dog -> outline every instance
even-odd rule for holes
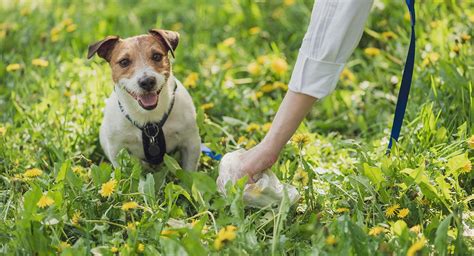
[[[191,96],[182,84],[173,75],[169,53],[173,56],[179,42],[179,34],[173,31],[158,29],[152,29],[145,34],[122,39],[117,36],[109,36],[104,39],[89,46],[87,56],[89,60],[96,54],[107,61],[112,71],[112,79],[114,83],[114,89],[106,103],[103,120],[100,129],[100,143],[107,157],[114,167],[118,166],[117,155],[123,148],[127,149],[131,154],[142,160],[147,165],[153,167],[159,165],[163,160],[164,154],[179,151],[181,158],[180,164],[183,169],[189,171],[196,171],[200,155],[200,138],[196,118],[196,112]]]

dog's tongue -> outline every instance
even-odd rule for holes
[[[158,97],[157,93],[148,93],[150,94],[146,94],[140,95],[138,97],[139,101],[141,102],[144,107],[151,107],[157,104]]]

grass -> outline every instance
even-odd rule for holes
[[[471,255],[474,250],[473,172],[471,163],[474,157],[474,109],[472,41],[474,5],[468,1],[447,1],[417,2],[417,52],[414,79],[401,139],[389,157],[384,155],[409,38],[408,14],[402,1],[376,1],[361,42],[348,63],[335,92],[318,103],[298,131],[299,136],[286,146],[273,170],[279,178],[298,187],[303,197],[297,204],[259,210],[245,208],[242,201],[243,183],[231,188],[226,199],[216,192],[217,162],[203,156],[197,173],[184,173],[173,158],[167,157],[161,172],[145,173],[135,160],[122,151],[119,169],[112,169],[99,146],[98,132],[105,100],[113,88],[108,65],[98,58],[86,60],[87,45],[109,35],[129,36],[144,33],[150,28],[166,28],[180,31],[181,37],[174,65],[174,73],[188,88],[198,109],[198,119],[202,140],[214,150],[224,153],[241,147],[249,148],[263,138],[283,96],[311,11],[312,1],[223,1],[219,0],[173,1],[69,1],[51,0],[47,1],[1,1],[0,6],[0,198],[0,254],[79,255],[94,253],[189,255],[219,254],[386,255],[446,254]]]

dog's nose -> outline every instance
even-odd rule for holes
[[[144,77],[139,79],[138,82],[139,86],[143,89],[149,91],[153,89],[155,87],[156,83],[156,78],[151,76],[147,77]]]

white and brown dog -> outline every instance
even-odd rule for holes
[[[200,154],[200,139],[196,119],[196,114],[192,99],[186,89],[173,75],[168,52],[174,57],[174,53],[179,41],[179,34],[173,31],[153,29],[148,34],[122,39],[116,36],[110,36],[89,46],[88,58],[92,58],[95,53],[108,62],[112,70],[112,78],[115,84],[113,92],[107,100],[102,124],[100,130],[100,143],[106,155],[115,167],[118,163],[116,158],[119,151],[125,147],[133,155],[149,164],[156,165],[162,162],[164,153],[174,152],[178,149],[181,154],[181,166],[184,170],[196,171]]]

